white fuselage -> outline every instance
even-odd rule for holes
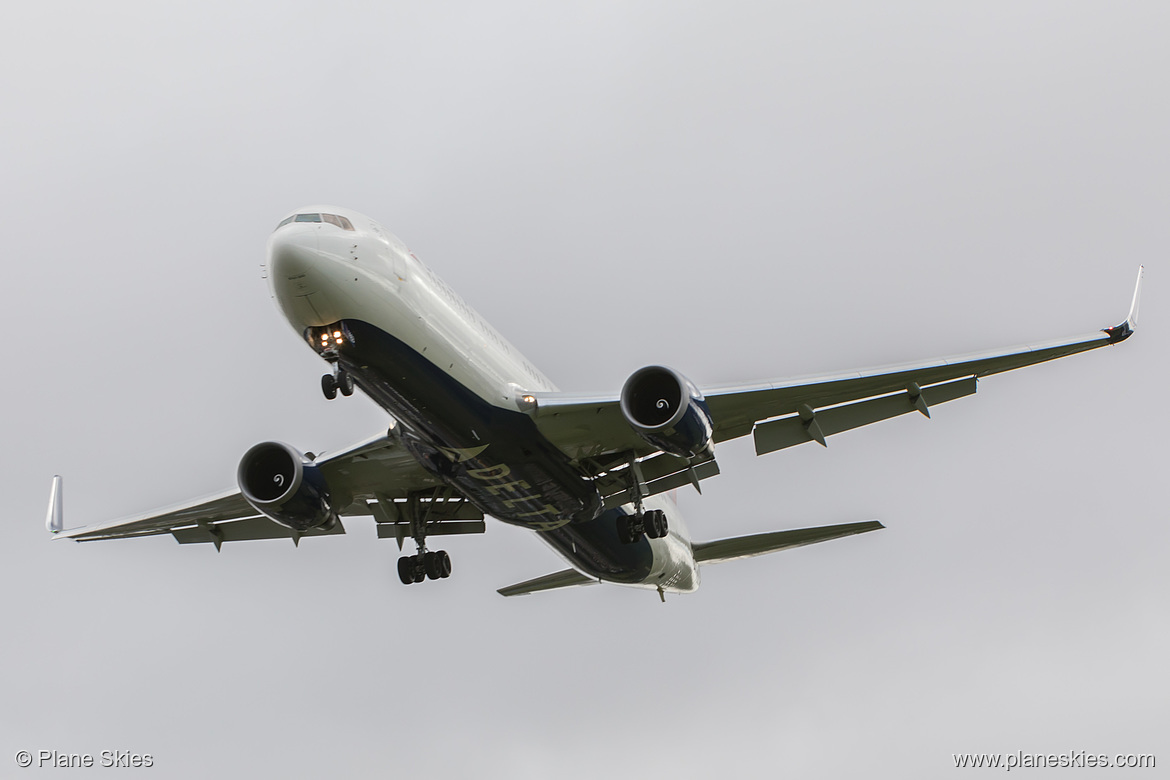
[[[339,215],[343,226],[325,221],[293,221],[278,228],[269,240],[267,268],[274,298],[294,331],[311,343],[308,332],[343,322],[361,322],[387,335],[397,347],[429,362],[445,386],[448,379],[504,414],[528,414],[533,408],[528,393],[556,391],[555,386],[446,284],[410,252],[406,245],[372,220],[351,210],[325,206],[311,206],[294,213],[307,217],[320,214]],[[646,499],[647,508],[662,509],[669,517],[669,534],[662,539],[648,539],[653,560],[647,562],[638,581],[610,580],[623,584],[684,593],[698,587],[699,577],[686,527],[675,502],[663,495]],[[406,427],[435,413],[427,404],[400,400],[391,386],[385,393],[373,385],[373,373],[363,380],[362,365],[353,366],[356,383]],[[561,528],[571,522],[563,512],[555,516],[550,505],[548,516],[520,522],[540,531]],[[458,432],[465,446],[472,444],[493,445],[489,431],[470,424]],[[606,575],[584,569],[563,543],[560,547],[540,532],[550,546],[584,574],[608,580]],[[539,497],[518,493],[509,503],[539,501]],[[487,513],[501,516],[498,506],[480,506]],[[416,425],[421,439],[427,439],[428,425]],[[529,485],[516,481],[508,490],[523,491]],[[450,446],[445,441],[432,441],[436,447]]]

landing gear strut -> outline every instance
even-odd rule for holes
[[[417,554],[399,557],[397,564],[398,574],[401,582],[408,585],[421,582],[425,579],[437,580],[449,577],[452,570],[451,558],[446,551],[428,551],[425,544],[427,521],[427,517],[421,516],[417,497],[407,503],[406,509],[410,522],[411,534],[417,546]]]
[[[630,491],[634,500],[635,514],[619,516],[616,521],[619,540],[624,544],[633,544],[644,536],[654,539],[665,537],[668,532],[668,522],[664,510],[643,510],[643,498],[647,492],[646,483],[635,455],[630,453],[628,472],[630,483]]]
[[[321,376],[321,389],[327,400],[334,400],[339,389],[343,396],[351,396],[354,391],[354,383],[352,378],[340,364],[340,349],[343,344],[353,344],[353,338],[344,324],[339,322],[334,325],[321,328],[310,328],[306,336],[319,355],[332,365],[332,373]]]

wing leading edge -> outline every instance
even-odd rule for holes
[[[791,378],[772,382],[722,387],[702,392],[713,419],[715,443],[755,433],[758,454],[812,440],[824,444],[827,435],[916,410],[929,417],[929,406],[973,393],[977,379],[1118,343],[1132,335],[1136,326],[1144,267],[1140,267],[1128,317],[1119,325],[1079,336],[997,350],[821,376]],[[622,416],[617,396],[580,396],[552,393],[536,395],[536,423],[544,435],[575,459],[597,459],[613,453],[632,452],[644,458],[655,451],[638,438]]]

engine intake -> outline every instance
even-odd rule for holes
[[[709,447],[713,433],[713,423],[703,397],[694,384],[674,370],[661,366],[650,366],[638,370],[626,381],[621,392],[620,405],[623,416],[639,436],[657,449],[680,457],[695,458]]]
[[[244,497],[253,508],[279,524],[300,532],[328,525],[336,519],[328,486],[317,465],[296,449],[282,442],[264,442],[254,446],[246,452],[240,462],[237,473],[238,484]]]

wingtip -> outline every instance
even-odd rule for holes
[[[1136,328],[1140,298],[1141,289],[1144,277],[1144,263],[1139,268],[1130,310],[1126,320],[1131,325],[1131,329]]]
[[[1110,343],[1116,344],[1128,338],[1135,332],[1139,310],[1141,289],[1144,277],[1144,265],[1139,265],[1139,269],[1129,312],[1126,319],[1120,324],[1111,328],[1102,329],[1109,337]]]
[[[50,498],[46,519],[46,528],[50,533],[55,535],[60,533],[63,529],[62,477],[59,475],[55,475],[52,482]]]

